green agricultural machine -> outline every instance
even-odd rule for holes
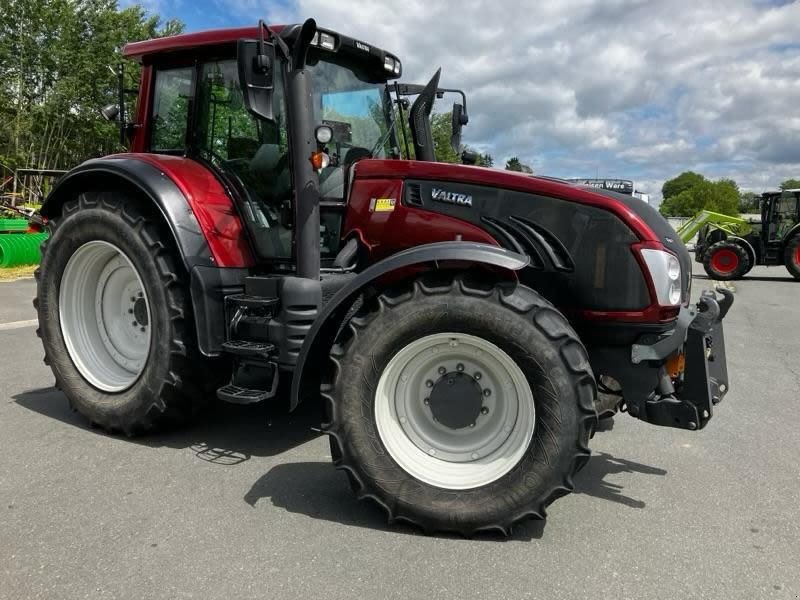
[[[695,259],[703,265],[706,272],[712,279],[725,281],[740,279],[756,265],[773,266],[784,265],[793,277],[800,280],[800,189],[763,193],[761,204],[761,219],[752,221],[704,210],[676,231],[685,244],[697,235]]]
[[[0,197],[0,268],[6,268],[38,264],[41,258],[40,245],[47,236],[43,231],[43,223],[34,210],[13,206],[2,197]]]

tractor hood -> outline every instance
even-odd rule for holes
[[[609,191],[556,179],[482,167],[431,162],[396,160],[362,160],[355,165],[355,179],[404,179],[426,180],[451,184],[436,189],[435,193],[442,196],[434,200],[455,205],[468,203],[468,195],[458,185],[485,186],[557,198],[567,201],[597,207],[611,212],[621,219],[642,241],[657,241],[679,253],[683,247],[670,225],[655,209],[639,199]]]
[[[630,248],[639,243],[657,243],[676,254],[682,266],[684,302],[689,300],[692,260],[683,243],[665,219],[647,203],[633,197],[561,180],[481,167],[420,161],[382,160],[363,160],[355,164],[355,180],[400,179],[403,183],[402,199],[405,205],[468,222],[486,231],[502,246],[520,253],[531,254],[526,246],[526,236],[520,230],[520,222],[545,230],[558,239],[577,264],[577,281],[584,295],[593,294],[593,308],[606,310],[612,307],[632,310],[641,308],[648,300],[640,269]]]

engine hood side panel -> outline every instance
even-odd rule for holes
[[[533,255],[536,251],[531,246],[525,226],[530,223],[558,240],[572,263],[571,268],[544,273],[531,273],[536,279],[536,287],[553,302],[565,310],[590,311],[642,311],[651,304],[649,289],[631,247],[639,239],[618,217],[605,210],[552,197],[478,185],[422,180],[405,181],[403,203],[408,206],[453,218],[484,229],[508,249]]]

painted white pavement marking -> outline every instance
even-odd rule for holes
[[[17,329],[34,326],[38,324],[38,319],[33,319],[29,320],[16,321],[7,323],[0,323],[0,331]]]

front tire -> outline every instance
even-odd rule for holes
[[[529,516],[544,518],[546,505],[573,489],[573,475],[589,459],[588,441],[597,420],[594,404],[596,388],[586,351],[566,319],[548,302],[523,285],[484,287],[456,277],[442,282],[423,278],[401,293],[383,293],[352,319],[332,354],[333,368],[321,391],[329,403],[330,422],[323,427],[330,436],[335,465],[347,471],[358,497],[375,499],[388,513],[389,521],[402,520],[416,524],[426,531],[453,531],[467,536],[486,529],[508,533],[513,524]]]
[[[86,192],[64,204],[62,216],[48,223],[50,237],[42,246],[42,263],[36,274],[39,331],[45,350],[45,359],[71,406],[93,423],[110,432],[120,431],[130,435],[185,421],[191,415],[193,403],[201,397],[201,387],[195,384],[192,374],[193,361],[197,360],[191,335],[191,308],[186,294],[185,277],[173,246],[161,241],[170,239],[159,222],[136,209],[136,199],[119,192]]]
[[[712,245],[705,254],[703,262],[704,268],[708,276],[712,279],[720,281],[740,280],[745,273],[751,269],[750,258],[745,248],[739,244],[728,240],[723,240]]]

